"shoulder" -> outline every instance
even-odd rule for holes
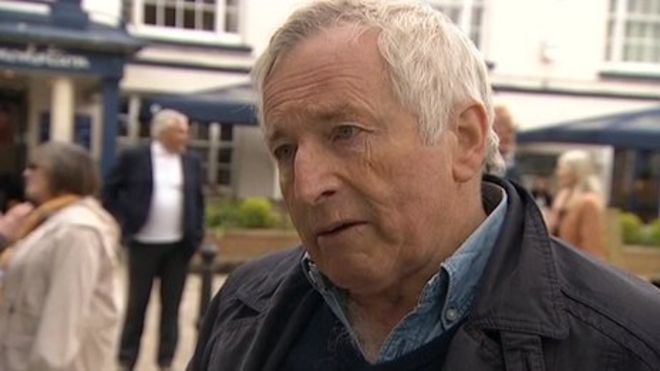
[[[194,164],[199,165],[201,165],[201,159],[198,153],[194,152],[190,150],[188,150],[183,153],[183,158],[187,161]]]
[[[53,223],[55,227],[64,232],[71,238],[75,238],[76,231],[88,230],[104,238],[113,238],[119,235],[119,228],[117,223],[113,217],[101,206],[97,200],[91,197],[86,197],[63,209],[53,216]]]
[[[598,195],[591,193],[585,193],[577,199],[575,203],[576,207],[585,210],[589,210],[600,211],[604,209],[603,203],[601,199]]]
[[[151,143],[147,144],[143,144],[126,148],[119,153],[118,158],[120,160],[129,160],[141,157],[148,156],[150,152],[151,148]]]
[[[656,357],[660,357],[660,291],[649,283],[645,282],[630,274],[619,270],[566,245],[561,241],[553,240],[554,254],[556,258],[559,284],[566,301],[569,314],[580,319],[607,336],[632,344],[640,344],[638,348],[645,346],[649,349],[655,349]]]
[[[238,295],[250,301],[267,299],[294,269],[298,266],[303,255],[303,249],[299,247],[261,258],[257,260],[243,265],[239,267],[230,274],[222,288],[224,295]]]

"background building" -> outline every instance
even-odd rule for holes
[[[202,155],[210,190],[241,197],[257,195],[279,198],[276,172],[265,149],[258,128],[242,109],[228,108],[229,117],[203,107],[224,108],[213,99],[236,100],[250,110],[249,69],[275,29],[296,6],[309,0],[98,0],[22,1],[0,1],[0,152],[0,174],[20,171],[24,149],[47,137],[76,140],[88,146],[106,168],[115,150],[147,139],[149,112],[167,103],[188,105],[192,119],[193,149]],[[496,101],[509,106],[521,130],[590,117],[655,107],[660,100],[660,0],[427,0],[430,4],[451,17],[476,43],[490,65]],[[617,152],[612,146],[591,146],[608,190],[616,163],[631,163],[642,170],[631,173],[630,188],[640,172],[651,177],[656,201],[660,179],[655,153]],[[546,175],[554,165],[554,155],[567,146],[520,145],[520,164],[532,175]],[[627,192],[624,183],[616,194]]]

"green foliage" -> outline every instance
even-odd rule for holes
[[[649,234],[649,239],[652,245],[660,247],[660,219],[656,219],[648,226]]]
[[[210,228],[219,228],[236,227],[238,223],[239,206],[237,202],[232,200],[223,200],[225,201],[208,202],[206,210],[206,226]]]
[[[277,207],[272,202],[265,198],[259,197],[245,199],[241,201],[231,200],[212,201],[208,203],[206,211],[206,224],[208,228],[213,229],[238,228],[282,228],[287,229],[291,228],[291,223],[287,215],[279,211]]]
[[[280,216],[274,209],[273,205],[268,199],[256,197],[243,200],[239,206],[238,214],[239,226],[246,228],[272,228],[276,226],[280,220]]]
[[[660,218],[647,225],[644,225],[640,218],[631,213],[622,213],[620,219],[624,243],[628,244],[652,246],[660,247]]]
[[[622,230],[622,235],[624,243],[633,244],[638,244],[641,240],[641,235],[643,226],[643,222],[637,215],[630,213],[622,213],[620,217],[620,221]]]

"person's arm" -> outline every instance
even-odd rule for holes
[[[604,244],[603,234],[604,232],[604,218],[603,211],[599,202],[595,199],[588,196],[581,203],[579,235],[580,235],[580,247],[587,251],[593,255],[598,257],[605,258],[607,254]]]
[[[13,243],[25,222],[28,215],[34,209],[33,205],[28,202],[24,202],[13,207],[4,215],[0,219],[0,251],[4,250],[4,248]]]
[[[53,257],[49,279],[49,290],[46,296],[34,343],[31,352],[28,370],[51,371],[70,370],[80,351],[84,321],[90,319],[91,302],[100,270],[103,255],[100,237],[92,228],[70,226],[55,233]]]
[[[128,164],[130,164],[129,153],[126,151],[121,153],[105,177],[101,194],[101,200],[103,205],[115,218],[120,219],[121,213],[119,202],[120,195],[123,191],[127,181]]]
[[[196,220],[200,221],[196,227],[197,229],[197,239],[195,248],[198,248],[202,242],[204,238],[205,230],[205,199],[203,193],[203,177],[201,165],[201,160],[200,162],[198,158],[195,162],[195,166],[199,183],[196,188],[195,192],[196,202],[198,206],[197,215],[198,219]]]

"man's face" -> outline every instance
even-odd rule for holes
[[[502,156],[506,157],[513,154],[515,150],[516,142],[516,136],[515,129],[513,125],[508,118],[501,118],[496,115],[495,120],[493,127],[497,134],[500,140],[499,145],[499,150]]]
[[[264,86],[264,110],[267,144],[277,163],[284,200],[305,247],[321,271],[340,287],[365,294],[375,293],[390,289],[434,264],[431,270],[438,271],[438,254],[449,255],[441,249],[456,203],[454,195],[456,190],[450,171],[451,141],[445,133],[435,145],[424,145],[418,131],[417,118],[398,103],[392,94],[385,64],[377,49],[375,32],[365,32],[358,37],[346,27],[325,32],[301,42],[277,61]]]
[[[163,131],[160,136],[159,140],[162,144],[169,152],[174,153],[184,153],[189,140],[189,136],[188,121],[177,121],[177,123],[171,127]]]

